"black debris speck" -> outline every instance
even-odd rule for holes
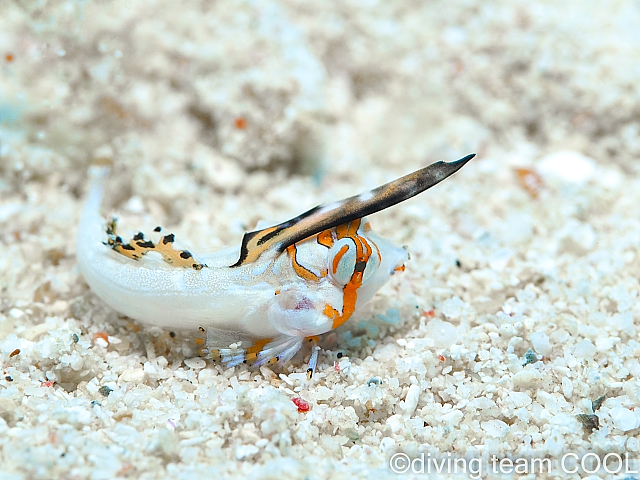
[[[606,395],[604,395],[593,401],[592,402],[592,408],[595,413],[601,407],[603,403],[606,398]]]
[[[113,389],[107,386],[101,386],[98,391],[99,391],[100,394],[105,397],[108,397],[109,395],[113,390]]]
[[[535,352],[531,349],[530,349],[525,353],[524,357],[524,361],[523,365],[526,365],[534,363],[538,361],[538,358]]]
[[[599,419],[597,415],[593,414],[579,414],[575,416],[580,422],[585,430],[590,433],[594,430],[599,430]]]

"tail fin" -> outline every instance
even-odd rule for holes
[[[94,215],[99,212],[104,192],[104,188],[111,169],[109,166],[101,165],[94,165],[89,168],[89,189],[83,212],[83,217],[86,215]]]
[[[89,189],[85,203],[81,215],[77,230],[76,239],[76,254],[80,264],[90,259],[95,251],[99,250],[106,238],[105,229],[106,224],[104,219],[100,214],[100,208],[104,191],[104,187],[110,171],[110,167],[101,165],[89,167]]]

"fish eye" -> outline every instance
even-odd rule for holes
[[[359,240],[364,243],[365,250],[371,250],[366,260],[358,260],[357,255],[356,241],[352,238],[343,238],[335,243],[329,250],[328,261],[328,271],[331,278],[336,284],[344,286],[350,282],[355,271],[362,271],[362,285],[366,284],[374,275],[380,266],[380,255],[376,245],[363,239]]]
[[[374,276],[380,265],[380,256],[379,251],[376,245],[371,242],[367,242],[371,249],[371,254],[367,262],[363,275],[362,283],[363,285],[367,284],[370,279]]]
[[[356,267],[356,247],[353,239],[347,238],[340,239],[330,248],[328,258],[328,269],[329,275],[336,284],[344,286],[348,284],[353,274]]]

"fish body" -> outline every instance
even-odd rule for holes
[[[116,311],[140,322],[174,330],[196,330],[205,334],[206,340],[201,349],[203,354],[231,365],[246,362],[257,363],[286,362],[298,351],[304,341],[339,327],[367,302],[392,275],[403,270],[408,253],[372,231],[366,216],[405,200],[431,187],[457,171],[474,156],[470,155],[456,162],[438,162],[373,190],[332,204],[316,207],[286,222],[246,234],[238,246],[204,254],[196,254],[180,247],[173,234],[168,234],[159,227],[149,234],[140,232],[125,242],[117,233],[116,220],[104,220],[99,211],[109,167],[90,166],[90,189],[77,231],[76,246],[78,265],[85,279],[95,294]]]

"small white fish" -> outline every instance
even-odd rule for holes
[[[455,162],[438,162],[368,192],[325,206],[318,206],[284,223],[245,234],[240,246],[200,255],[178,248],[173,234],[164,234],[159,226],[150,237],[140,232],[127,242],[117,235],[115,220],[106,221],[98,214],[109,167],[92,165],[90,189],[78,228],[76,245],[79,268],[90,287],[109,306],[121,313],[146,324],[167,328],[201,331],[207,340],[201,339],[201,354],[231,366],[244,362],[260,365],[273,362],[285,363],[299,350],[304,340],[317,341],[317,336],[341,326],[397,271],[402,271],[408,258],[407,252],[371,231],[369,223],[364,217],[408,199],[435,185],[463,167],[475,154],[471,154]],[[314,348],[309,371],[311,375],[317,357]]]

